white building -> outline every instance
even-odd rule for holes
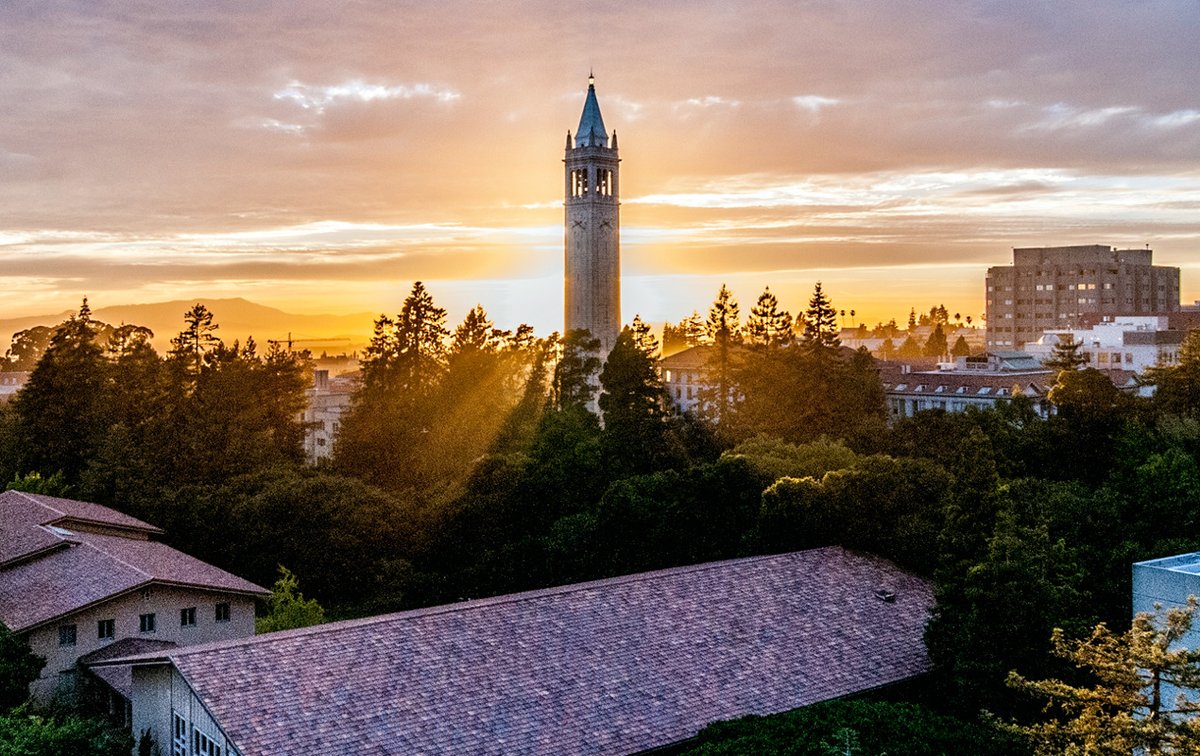
[[[139,649],[172,647],[254,635],[255,600],[269,595],[265,589],[154,540],[163,532],[154,526],[100,505],[8,490],[0,494],[0,621],[16,635],[27,639],[33,652],[47,660],[40,677],[31,686],[32,697],[46,704],[58,697],[73,701],[78,689],[79,664],[82,657],[97,658],[112,646],[127,654]],[[100,677],[128,701],[131,677],[111,670]]]
[[[1062,338],[1068,336],[1081,343],[1079,352],[1087,358],[1090,366],[1099,369],[1120,369],[1142,374],[1149,368],[1159,365],[1169,366],[1177,363],[1181,344],[1186,336],[1186,330],[1169,330],[1169,316],[1117,316],[1086,328],[1047,330],[1036,342],[1025,345],[1027,352],[1043,361],[1049,358]]]
[[[919,411],[940,410],[954,413],[966,411],[970,407],[986,409],[1017,396],[1028,397],[1039,416],[1048,416],[1050,408],[1046,398],[1056,376],[1029,355],[1022,352],[992,352],[979,356],[958,358],[954,363],[947,363],[932,371],[911,371],[905,366],[888,366],[880,370],[889,414],[891,418],[912,417]]]
[[[330,458],[342,418],[349,409],[355,387],[354,375],[342,375],[331,378],[328,370],[315,370],[313,387],[306,390],[307,405],[303,417],[305,433],[304,444],[306,459],[311,464]]]
[[[707,346],[694,346],[659,360],[660,374],[674,411],[679,414],[694,413],[700,409],[700,392],[706,379],[708,369],[707,364],[711,347]]]

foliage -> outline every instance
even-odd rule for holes
[[[1043,365],[1047,368],[1058,371],[1075,371],[1085,366],[1088,362],[1087,356],[1079,351],[1083,345],[1083,342],[1074,338],[1073,334],[1060,335],[1049,358],[1043,361]]]
[[[950,717],[919,704],[858,699],[829,701],[767,717],[754,716],[709,725],[680,753],[686,756],[732,756],[736,754],[792,754],[799,756],[813,754],[868,756],[941,756],[945,754],[971,754],[975,756],[1018,756],[1029,751],[1023,739],[988,722],[977,722]]]
[[[66,483],[61,470],[49,476],[42,476],[38,471],[33,471],[24,475],[16,474],[7,486],[7,490],[15,490],[29,493],[61,497],[67,497],[70,493],[70,487]]]
[[[831,441],[825,438],[802,444],[794,444],[764,435],[760,435],[742,442],[722,454],[722,458],[741,458],[746,460],[753,469],[773,481],[785,477],[799,478],[810,477],[819,479],[827,472],[854,467],[862,458],[840,441]]]
[[[837,350],[840,345],[839,330],[837,323],[837,313],[832,303],[822,289],[821,283],[817,282],[803,318],[802,346],[812,355],[825,355]]]
[[[971,350],[969,345],[963,335],[959,335],[950,351],[951,356],[957,358],[970,356]]]
[[[662,466],[668,453],[666,446],[666,397],[652,355],[639,346],[631,329],[627,328],[621,332],[600,375],[601,392],[599,402],[604,421],[601,448],[605,461],[611,472],[618,475],[650,472]]]
[[[749,341],[752,345],[770,348],[784,346],[791,342],[793,324],[791,316],[787,311],[779,309],[778,300],[768,286],[759,297],[747,320],[746,333]]]
[[[1147,379],[1156,386],[1155,405],[1163,412],[1195,416],[1200,413],[1200,329],[1194,329],[1189,331],[1181,345],[1177,364],[1169,366],[1159,366],[1148,372]]]
[[[324,610],[315,599],[305,599],[298,589],[299,582],[297,577],[281,564],[279,568],[279,577],[273,585],[271,594],[267,601],[269,613],[265,616],[257,618],[255,625],[256,634],[261,634],[322,624],[326,621]]]
[[[26,701],[29,696],[29,685],[36,680],[45,664],[45,660],[32,652],[27,641],[11,632],[4,624],[0,622],[0,714],[7,712]]]
[[[0,754],[20,756],[128,756],[134,745],[133,739],[128,733],[111,727],[102,721],[84,718],[76,715],[50,716],[35,714],[25,710],[18,710],[5,715],[0,715]]]
[[[569,332],[561,342],[561,355],[554,372],[552,399],[553,406],[560,410],[581,409],[589,406],[595,395],[594,377],[601,364],[599,353],[600,341],[592,336],[585,328]]]
[[[700,392],[700,405],[702,414],[711,420],[720,429],[735,399],[732,386],[735,349],[741,343],[742,337],[740,326],[739,305],[723,283],[709,311],[707,323],[708,340],[712,344],[707,367],[708,379]]]
[[[1090,685],[1074,685],[1057,679],[1031,680],[1013,671],[1008,677],[1009,685],[1048,700],[1047,709],[1054,715],[1050,720],[1015,729],[1036,739],[1039,754],[1061,754],[1196,753],[1200,747],[1200,651],[1180,645],[1190,631],[1198,601],[1192,596],[1185,607],[1161,608],[1154,613],[1138,613],[1129,630],[1117,635],[1102,622],[1085,639],[1069,640],[1062,629],[1055,628],[1051,637],[1055,654],[1089,673]]]
[[[929,357],[941,357],[948,353],[948,342],[941,323],[938,323],[934,329],[930,334],[923,348],[923,355]]]

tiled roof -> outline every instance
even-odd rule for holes
[[[104,600],[152,583],[177,584],[220,591],[266,595],[265,589],[161,543],[148,540],[72,530],[39,524],[46,521],[63,522],[63,516],[93,522],[110,522],[124,528],[158,529],[98,505],[11,492],[0,495],[0,623],[20,632]]]
[[[930,669],[921,634],[934,601],[930,585],[881,559],[832,548],[699,565],[267,635],[123,660],[127,663],[173,663],[242,754],[273,755],[389,753],[555,754],[630,753],[684,740],[714,720],[777,712],[907,679]],[[879,590],[892,592],[891,601],[876,597]]]
[[[0,512],[5,520],[8,516],[8,506],[15,506],[27,511],[31,510],[40,512],[39,524],[50,524],[64,520],[71,520],[109,525],[119,528],[143,531],[149,534],[163,533],[161,529],[148,523],[98,504],[18,491],[6,491],[0,494]]]
[[[158,652],[177,647],[175,642],[135,637],[128,637],[113,642],[79,658],[78,662],[85,666],[95,662],[141,653]],[[107,666],[89,670],[128,700],[132,700],[132,668],[128,666]]]

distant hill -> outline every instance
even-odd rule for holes
[[[358,313],[347,315],[314,315],[296,314],[251,302],[242,298],[214,299],[198,298],[149,304],[121,305],[100,308],[93,311],[93,318],[113,325],[132,324],[146,326],[155,332],[154,346],[161,352],[169,348],[170,341],[183,327],[183,314],[198,302],[205,305],[214,315],[214,322],[220,326],[216,334],[228,344],[236,339],[243,342],[251,334],[263,350],[269,340],[287,341],[290,333],[295,350],[307,348],[317,355],[324,351],[332,354],[361,349],[370,339],[375,313]],[[56,325],[72,315],[70,311],[46,315],[0,320],[0,356],[8,348],[13,333],[38,325]]]

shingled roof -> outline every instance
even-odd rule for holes
[[[100,505],[12,491],[0,493],[0,621],[15,632],[24,631],[105,600],[151,584],[171,584],[262,596],[269,592],[259,586],[149,538],[161,532],[158,528]]]
[[[241,754],[463,753],[631,753],[686,740],[712,720],[778,712],[904,680],[930,669],[921,634],[934,601],[930,585],[881,559],[831,548],[685,567],[396,614],[104,662],[174,665]]]

